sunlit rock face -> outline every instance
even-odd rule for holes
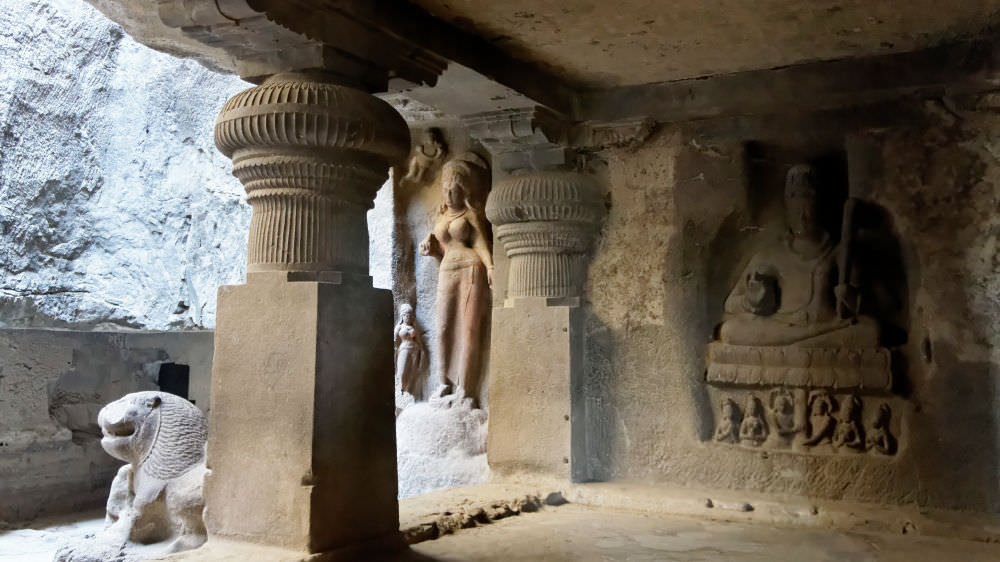
[[[19,327],[125,327],[151,329],[214,328],[217,285],[242,282],[250,211],[238,181],[229,174],[230,162],[213,147],[213,122],[226,99],[249,85],[236,77],[216,74],[191,61],[177,59],[141,46],[82,0],[0,2],[0,325]]]

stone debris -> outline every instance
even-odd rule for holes
[[[559,491],[545,495],[528,494],[509,500],[500,500],[485,502],[475,502],[457,507],[452,510],[429,514],[425,517],[430,521],[421,521],[400,530],[407,544],[414,544],[430,540],[465,529],[488,524],[493,521],[528,513],[536,513],[544,507],[555,507],[568,503]]]

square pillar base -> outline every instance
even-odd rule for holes
[[[241,541],[309,553],[321,553],[379,540],[395,541],[398,534],[398,512],[393,389],[391,293],[353,280],[342,283],[298,280],[294,273],[249,273],[247,285],[220,287],[215,345],[205,491],[205,519],[211,541]]]
[[[582,362],[583,338],[582,313],[575,300],[530,297],[513,299],[493,310],[489,402],[489,430],[487,442],[487,458],[492,471],[499,474],[534,473],[569,480],[573,475],[573,426],[581,427],[583,415],[575,409],[574,386],[582,379],[576,374]]]

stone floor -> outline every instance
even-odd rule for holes
[[[958,540],[931,535],[919,535],[894,526],[881,527],[900,529],[895,533],[829,530],[822,521],[813,520],[807,525],[785,525],[740,518],[768,516],[769,505],[755,501],[755,511],[719,510],[724,503],[718,500],[709,514],[729,521],[711,520],[705,516],[675,515],[614,507],[593,507],[574,502],[558,506],[542,505],[538,511],[515,515],[463,529],[414,545],[409,551],[389,557],[394,562],[535,560],[554,561],[681,561],[686,562],[755,561],[849,561],[920,562],[925,561],[1000,562],[1000,543]],[[406,528],[441,520],[440,515],[462,513],[507,497],[506,506],[519,504],[512,498],[542,497],[535,488],[492,485],[442,491],[401,501],[401,520]],[[43,562],[51,559],[56,548],[67,540],[79,539],[103,526],[97,512],[73,520],[40,522],[29,529],[0,532],[0,562]],[[220,542],[214,552],[195,550],[168,558],[172,561],[301,562],[302,555],[250,545],[228,545]],[[636,494],[615,486],[615,496],[626,496],[634,506]],[[677,498],[671,508],[678,509],[695,502]],[[604,488],[590,486],[592,499],[600,499],[595,491]],[[582,495],[580,491],[567,490],[569,497]]]
[[[917,562],[924,561],[1000,561],[1000,545],[921,536],[856,533],[803,528],[783,528],[759,524],[715,522],[692,518],[658,516],[570,504],[496,521],[412,546],[412,560],[465,561],[469,560],[622,561],[638,562],[647,561],[769,561],[853,561]]]

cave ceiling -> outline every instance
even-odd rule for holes
[[[905,52],[990,33],[1000,21],[1000,0],[962,0],[957,2],[880,0],[677,0],[669,2],[650,0],[619,0],[615,2],[584,0],[413,0],[432,15],[486,38],[516,59],[537,64],[557,76],[582,87],[597,88],[651,83],[786,66],[815,61]]]
[[[273,73],[294,69],[324,68],[373,93],[386,92],[428,114],[464,115],[538,104],[579,120],[612,121],[644,115],[665,121],[757,112],[791,104],[816,109],[870,102],[918,92],[934,96],[950,91],[994,89],[1000,75],[1000,42],[996,41],[1000,12],[1000,0],[964,0],[947,4],[930,0],[730,0],[620,1],[560,0],[160,0],[156,3],[134,0],[89,0],[143,43],[179,56],[193,56],[208,66],[258,82]]]

